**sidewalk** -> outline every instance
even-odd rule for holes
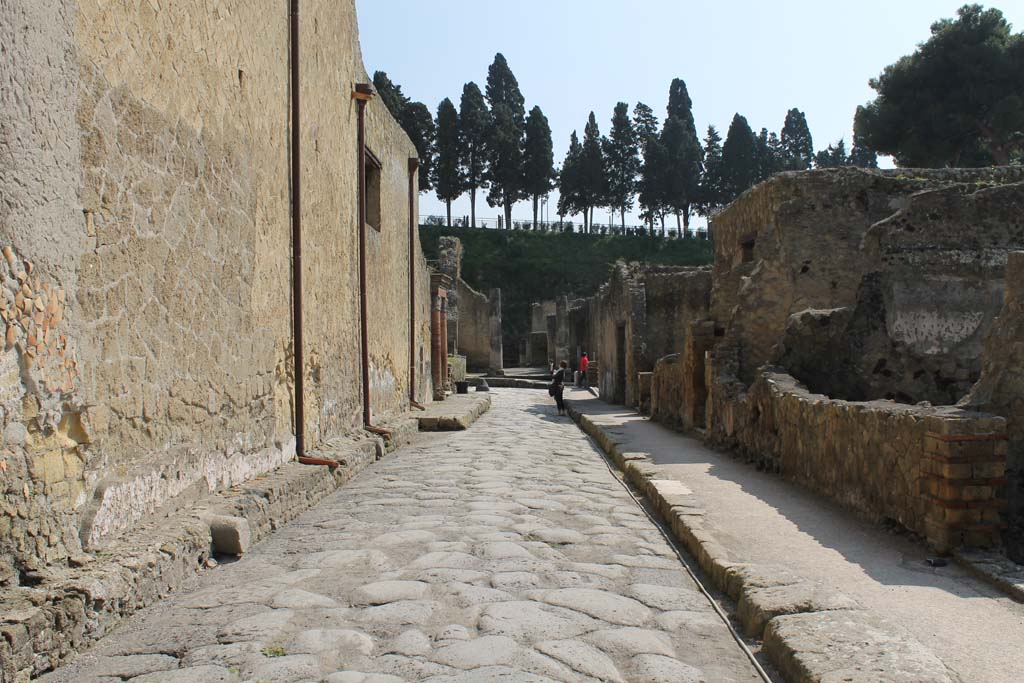
[[[866,633],[881,638],[885,629],[896,636],[897,646],[909,648],[899,661],[933,654],[964,682],[1000,683],[1020,680],[1024,669],[1024,608],[953,564],[938,569],[926,565],[926,547],[856,518],[854,514],[784,480],[705,447],[701,442],[662,427],[624,407],[607,404],[578,388],[566,393],[574,417],[642,488],[719,587],[738,601],[738,616],[751,634],[765,637],[765,650],[792,674],[821,675],[860,667],[847,651],[865,643]],[[895,645],[877,642],[875,662],[893,674],[885,653]],[[869,672],[860,670],[861,677],[826,680],[926,680],[919,678],[862,677]],[[896,626],[878,626],[879,617]],[[863,656],[858,662],[872,662],[872,656]],[[836,646],[848,633],[853,639]]]

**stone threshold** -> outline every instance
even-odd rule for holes
[[[449,395],[444,401],[437,401],[428,405],[424,411],[418,411],[411,416],[418,422],[419,431],[460,431],[468,429],[476,420],[491,408],[491,398],[488,392],[474,392],[473,393]]]
[[[202,574],[216,568],[214,553],[235,554],[243,552],[328,496],[376,460],[410,442],[418,430],[418,420],[407,415],[382,425],[391,432],[386,439],[371,435],[334,440],[307,455],[340,463],[337,467],[303,465],[293,461],[244,484],[150,516],[93,554],[73,559],[75,565],[35,587],[17,587],[0,592],[0,683],[21,683],[61,665],[116,628],[123,619],[185,587]]]
[[[762,641],[762,651],[787,683],[819,683],[823,681],[860,680],[876,683],[902,683],[924,681],[931,683],[960,683],[960,678],[954,674],[924,645],[895,625],[861,608],[856,601],[816,581],[799,576],[786,567],[745,562],[716,540],[716,529],[706,523],[704,510],[692,502],[691,492],[682,482],[662,474],[662,469],[642,453],[623,451],[613,432],[577,410],[567,401],[569,415],[618,467],[628,481],[641,492],[674,536],[689,552],[717,588],[737,604],[735,616],[749,637]]]

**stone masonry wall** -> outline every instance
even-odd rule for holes
[[[1005,483],[1003,490],[1007,505],[1007,519],[1009,526],[1006,536],[1006,544],[1009,555],[1019,563],[1024,563],[1024,252],[1016,252],[1010,255],[1007,266],[1004,306],[985,340],[981,377],[968,396],[959,404],[964,408],[982,410],[1003,416],[1007,420],[1008,454]]]
[[[905,406],[885,401],[858,403],[832,400],[809,392],[785,372],[762,370],[749,390],[725,369],[736,364],[720,354],[714,360],[726,367],[709,366],[710,424],[708,439],[713,445],[732,448],[748,458],[834,500],[874,521],[890,519],[926,538],[940,552],[962,545],[990,547],[999,544],[999,505],[995,482],[1006,461],[1004,418],[949,407],[943,408]]]
[[[716,249],[711,317],[728,328],[728,334],[739,342],[740,375],[749,384],[758,366],[777,360],[778,347],[791,314],[808,309],[831,309],[854,305],[862,276],[878,267],[877,254],[863,247],[873,225],[891,217],[901,221],[899,212],[909,206],[913,195],[955,185],[982,188],[1024,180],[1023,169],[1009,167],[990,169],[868,171],[861,169],[835,169],[780,174],[748,191],[715,218],[712,227]],[[928,242],[930,229],[917,233],[922,245]],[[962,225],[962,219],[955,217],[947,223]]]
[[[288,14],[238,0],[211,4],[196,0],[168,3],[88,0],[42,3],[15,0],[0,7],[0,26],[11,56],[0,64],[0,188],[0,235],[8,341],[0,358],[0,413],[4,435],[0,477],[5,494],[0,514],[0,574],[34,572],[66,563],[175,497],[235,485],[293,457],[290,228]],[[357,237],[357,149],[352,83],[369,81],[361,62],[353,2],[304,2],[302,20],[304,306],[307,444],[344,435],[360,426]],[[367,144],[381,160],[382,230],[367,230],[373,419],[385,419],[407,408],[409,371],[409,267],[417,269],[418,400],[429,397],[429,305],[426,269],[414,232],[415,263],[409,264],[409,239],[408,162],[416,150],[377,99],[367,107]]]
[[[490,367],[491,355],[490,305],[488,297],[474,290],[466,283],[460,279],[457,283],[458,297],[458,353],[466,357],[467,369],[472,372],[487,371]]]

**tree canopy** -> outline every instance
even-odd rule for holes
[[[487,151],[486,147],[492,124],[491,116],[482,93],[476,83],[470,82],[464,85],[460,103],[459,115],[461,148],[460,157],[464,187],[470,196],[471,218],[471,225],[476,226],[475,208],[476,204],[476,194],[479,189],[486,187]]]
[[[874,101],[857,109],[854,129],[866,145],[879,152],[892,155],[901,166],[970,166],[1008,163],[1020,159],[1024,144],[1024,36],[1011,32],[1011,26],[1000,11],[972,4],[963,6],[955,19],[943,19],[932,24],[930,38],[913,53],[898,60],[869,82],[878,95]]]
[[[463,175],[460,160],[460,130],[458,113],[450,99],[445,98],[438,107],[436,123],[437,127],[437,156],[433,171],[434,175],[433,181],[437,197],[446,203],[448,227],[451,227],[451,202],[459,197],[464,191]]]
[[[609,136],[605,140],[604,147],[607,169],[607,192],[609,205],[619,211],[623,228],[625,225],[625,213],[632,209],[637,185],[637,178],[641,164],[639,154],[637,133],[630,118],[628,103],[618,102],[614,110]]]
[[[533,225],[537,225],[538,200],[542,196],[546,195],[553,189],[556,176],[554,166],[552,137],[548,120],[539,106],[535,106],[530,112],[526,122],[524,157],[524,192],[533,199]]]
[[[787,113],[780,137],[781,163],[783,170],[806,170],[811,168],[814,158],[814,150],[813,141],[805,115],[798,108],[792,108]]]
[[[399,85],[392,82],[384,71],[376,71],[373,77],[373,84],[381,99],[392,115],[401,126],[415,146],[420,160],[419,179],[419,191],[432,190],[434,177],[433,166],[435,151],[435,138],[436,132],[434,120],[429,109],[422,102],[414,102],[403,94]]]
[[[753,185],[757,176],[756,149],[755,137],[745,117],[737,113],[731,123],[722,149],[721,176],[722,204],[728,204]]]
[[[524,99],[516,79],[502,54],[498,53],[489,68],[486,86],[486,96],[491,108],[492,119],[491,132],[488,140],[489,162],[488,177],[490,189],[487,199],[489,206],[503,206],[506,227],[511,227],[513,204],[526,196],[523,181],[523,165],[525,138],[525,120]]]

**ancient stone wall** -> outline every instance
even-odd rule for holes
[[[488,297],[474,290],[461,279],[457,283],[458,315],[457,319],[458,353],[465,356],[468,370],[472,372],[488,371],[491,363],[491,342],[490,303]]]
[[[1006,536],[1006,543],[1010,556],[1020,563],[1024,563],[1024,252],[1016,252],[1010,255],[1006,269],[1004,306],[985,340],[980,380],[959,405],[968,409],[984,410],[1007,418],[1008,456],[1003,493],[1008,505],[1006,512],[1009,526]]]
[[[943,201],[926,193],[960,184],[951,194],[964,195],[964,186],[979,189],[1024,180],[1024,170],[1017,168],[996,169],[871,171],[860,169],[840,169],[779,174],[744,194],[713,220],[715,255],[712,315],[738,343],[741,376],[748,384],[761,364],[778,361],[780,346],[790,315],[808,309],[831,309],[854,305],[863,275],[878,269],[878,252],[870,248],[869,231],[873,231],[884,244],[890,244],[882,235],[894,235],[892,224],[874,225],[891,218],[893,223],[915,222],[921,246],[927,244],[933,226],[949,236],[962,235],[965,216],[991,209],[991,199],[985,198],[980,205],[951,214],[946,222],[928,218],[936,213],[933,204],[952,201],[948,194]],[[915,249],[902,237],[900,251],[911,265]],[[950,269],[939,269],[947,277]]]
[[[10,55],[0,66],[3,90],[0,242],[8,248],[3,277],[8,342],[0,360],[4,447],[0,477],[5,489],[0,556],[23,572],[65,563],[176,496],[238,484],[293,457],[289,138],[289,29],[287,13],[236,0],[211,5],[197,0],[169,3],[86,0],[47,3],[16,1],[0,7],[0,23]],[[356,106],[349,96],[354,82],[369,82],[360,60],[353,2],[304,2],[302,21],[304,314],[307,441],[310,447],[361,426],[359,342]],[[429,301],[425,263],[413,231],[414,264],[409,263],[409,169],[415,149],[378,99],[367,107],[367,144],[381,161],[381,230],[367,230],[371,401],[375,420],[385,420],[407,408],[409,379],[409,268],[415,268],[419,401],[429,397]]]
[[[645,293],[647,328],[647,343],[644,365],[645,370],[652,370],[658,359],[669,354],[680,352],[687,338],[688,326],[693,320],[706,317],[709,311],[712,282],[712,271],[710,267],[705,268],[655,267],[648,266],[643,269],[641,277]]]
[[[1005,443],[997,439],[1006,427],[1004,418],[953,408],[906,406],[886,401],[856,403],[834,400],[810,392],[787,373],[763,369],[748,390],[730,371],[737,365],[718,349],[709,371],[709,443],[733,449],[762,466],[825,495],[873,521],[889,519],[923,536],[941,551],[964,544],[990,547],[999,544],[1000,517],[994,480],[1006,463]]]
[[[503,367],[501,332],[501,305],[500,290],[494,288],[488,296],[478,292],[461,278],[464,249],[459,239],[451,236],[441,236],[438,242],[438,271],[449,277],[454,284],[447,293],[447,335],[450,353],[465,356],[468,370],[472,372],[500,371]]]

